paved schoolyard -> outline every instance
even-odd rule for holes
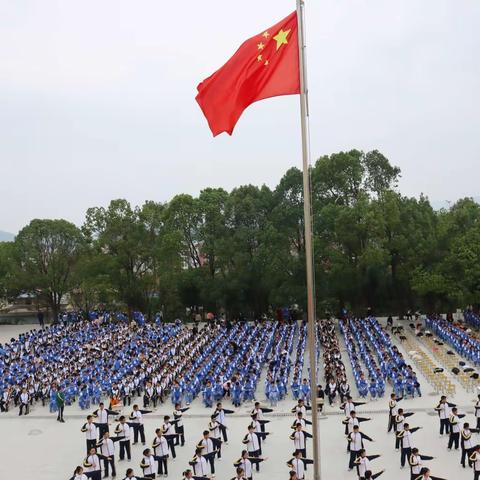
[[[18,417],[18,410],[0,415],[0,479],[17,478],[36,480],[61,480],[70,478],[75,466],[81,464],[84,455],[85,441],[80,429],[88,412],[83,412],[76,406],[65,408],[66,424],[55,422],[55,415],[49,414],[48,409],[36,406],[28,417]],[[449,452],[446,447],[447,439],[438,435],[438,420],[432,410],[438,398],[423,381],[424,396],[419,399],[402,401],[404,409],[412,409],[417,413],[409,419],[411,425],[425,427],[414,435],[415,443],[422,453],[436,457],[429,465],[434,475],[452,480],[473,479],[473,472],[460,466],[460,452]],[[372,421],[362,424],[364,431],[376,441],[371,444],[366,441],[367,453],[372,454],[382,454],[381,458],[374,461],[374,472],[385,468],[384,480],[408,480],[410,476],[408,468],[400,469],[400,454],[394,450],[394,435],[386,433],[388,399],[384,398],[367,404],[364,408],[359,409],[360,415],[372,417]],[[294,403],[288,396],[285,401],[281,402],[266,429],[272,433],[264,445],[264,455],[269,458],[261,467],[260,473],[253,476],[258,480],[279,480],[288,478],[288,469],[285,463],[293,451],[293,444],[288,438],[293,417],[289,412]],[[320,422],[321,460],[322,480],[356,479],[356,474],[347,471],[346,441],[343,433],[342,416],[337,404],[333,408],[326,406],[326,415]],[[179,480],[193,454],[194,448],[209,420],[209,412],[197,399],[185,416],[186,446],[178,450],[177,459],[169,462],[169,478]],[[243,447],[241,441],[246,432],[251,404],[245,404],[228,418],[229,434],[229,444],[224,446],[221,462],[217,461],[216,480],[230,480],[234,475],[233,461],[237,459]],[[145,427],[148,447],[154,436],[154,430],[161,425],[163,415],[172,413],[172,406],[169,402],[145,417]],[[465,391],[458,385],[455,401],[463,412],[468,413],[466,420],[474,425],[473,406],[474,394]],[[133,447],[132,463],[117,462],[117,478],[122,478],[127,467],[132,467],[140,475],[141,444]],[[0,329],[0,343],[30,327],[2,327]],[[264,398],[261,388],[257,393],[260,400]],[[348,367],[348,358],[344,355],[344,360]],[[311,454],[312,449],[310,444],[307,448]],[[226,409],[231,406],[226,402]],[[127,407],[125,413],[131,412]]]

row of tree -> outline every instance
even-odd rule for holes
[[[88,209],[84,223],[80,228],[64,220],[34,220],[21,230],[13,242],[0,243],[0,287],[6,297],[13,298],[21,292],[33,292],[56,313],[65,294],[75,306],[88,310],[98,305],[152,313],[161,309],[167,318],[185,312],[185,306],[201,305],[207,310],[225,309],[230,315],[258,315],[276,307],[297,304],[302,308],[306,301],[302,180],[301,172],[293,167],[286,172],[275,189],[250,185],[238,187],[229,193],[222,189],[205,188],[197,198],[181,193],[167,203],[148,201],[141,207],[132,207],[125,199],[113,200],[107,208],[97,207]],[[400,172],[378,151],[364,152],[354,150],[321,157],[311,169],[317,306],[320,313],[334,312],[343,306],[360,312],[370,306],[378,313],[401,313],[411,308],[448,309],[480,301],[480,206],[470,199],[459,200],[450,210],[434,211],[426,197],[406,198],[396,190]]]

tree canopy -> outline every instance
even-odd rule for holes
[[[259,315],[273,308],[295,304],[303,308],[306,301],[302,174],[297,168],[290,168],[274,188],[245,185],[228,192],[220,188],[204,188],[197,197],[181,193],[166,203],[150,201],[136,207],[121,199],[112,200],[108,207],[89,207],[81,229],[64,220],[34,220],[20,231],[14,242],[0,243],[0,289],[7,298],[24,291],[36,292],[57,312],[62,296],[69,294],[70,302],[84,310],[98,305],[129,310],[138,309],[150,314],[161,309],[167,317],[180,314],[189,306],[202,306],[207,310],[225,309],[230,315]],[[364,152],[352,150],[319,158],[311,169],[317,307],[320,313],[346,307],[362,313],[369,306],[379,313],[401,313],[408,309],[449,309],[480,301],[480,206],[469,198],[458,201],[450,210],[434,211],[426,197],[407,198],[398,191],[399,170],[379,151]]]

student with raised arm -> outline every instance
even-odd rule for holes
[[[313,438],[312,434],[309,433],[303,430],[301,424],[297,423],[295,431],[291,434],[289,438],[294,441],[294,447],[296,451],[300,451],[303,457],[307,459],[306,446],[307,438]]]
[[[350,413],[355,410],[357,406],[365,405],[366,402],[354,402],[351,396],[349,394],[346,398],[346,401],[341,404],[340,409],[344,411],[345,416],[347,419],[350,418]]]
[[[250,424],[248,427],[248,432],[243,439],[242,443],[246,445],[249,457],[258,458],[260,457],[260,439],[269,434],[269,432],[255,432],[254,427]],[[255,465],[257,473],[259,470],[259,461]]]
[[[390,432],[393,428],[394,432],[396,432],[394,419],[398,413],[398,405],[397,407],[398,402],[402,400],[402,398],[397,398],[396,394],[392,393],[390,397],[389,406],[389,415],[388,432]]]
[[[357,473],[360,478],[364,478],[366,471],[370,470],[370,462],[377,458],[378,458],[382,455],[366,455],[366,449],[361,449],[358,456],[354,462],[357,467]]]
[[[473,466],[474,476],[474,480],[479,480],[480,478],[480,445],[477,444],[474,448],[472,453],[469,458],[469,459]]]
[[[158,427],[155,431],[156,435],[152,443],[152,447],[154,452],[154,455],[158,463],[157,474],[168,476],[168,467],[167,462],[169,455],[169,448],[168,443],[166,439],[162,434],[162,430]]]
[[[170,416],[166,415],[164,417],[164,422],[161,428],[162,429],[162,433],[165,437],[168,443],[171,454],[172,454],[172,458],[176,458],[175,444],[175,440],[179,435],[175,433],[174,426],[180,420],[175,420],[171,421]]]
[[[241,467],[244,471],[245,477],[246,475],[247,480],[253,480],[253,470],[252,466],[262,462],[263,461],[267,460],[267,458],[257,457],[250,457],[247,450],[243,450],[241,453],[241,457],[233,464],[235,468]]]
[[[401,445],[401,468],[403,468],[407,459],[409,458],[412,452],[412,448],[414,448],[413,437],[413,433],[421,429],[423,427],[416,427],[410,428],[409,423],[404,423],[404,429],[396,434],[396,438],[400,439]]]
[[[210,436],[210,432],[207,430],[203,430],[203,437],[197,445],[197,449],[202,449],[203,456],[209,461],[211,474],[215,474],[215,453],[219,451],[219,448],[221,444],[221,440],[211,437]]]
[[[420,475],[414,480],[446,480],[446,479],[434,476],[430,474],[430,469],[426,467],[423,467],[420,473]]]
[[[290,469],[296,473],[298,480],[305,480],[305,472],[308,464],[313,464],[313,459],[304,458],[300,450],[296,450],[292,455],[294,457],[287,461],[287,465]]]
[[[83,473],[84,471],[83,467],[79,466],[77,466],[74,471],[73,476],[68,480],[88,480],[88,477]]]
[[[133,427],[134,436],[134,440],[133,445],[137,444],[139,435],[143,446],[146,442],[145,439],[145,435],[143,419],[143,415],[153,412],[150,410],[140,410],[137,404],[133,405],[133,410],[129,417],[131,422],[131,426]]]
[[[87,418],[87,422],[82,426],[81,431],[86,434],[86,450],[88,455],[91,449],[95,447],[97,443],[97,438],[98,434],[96,425],[93,421],[93,416],[88,414]]]
[[[472,433],[479,433],[480,431],[479,429],[470,429],[468,421],[462,425],[463,427],[460,433],[461,453],[461,464],[465,469],[465,460],[467,457],[469,467],[473,466],[472,465],[469,459],[474,450],[476,444],[472,438]]]
[[[185,442],[185,434],[183,421],[182,417],[184,412],[186,412],[191,407],[186,407],[182,408],[180,403],[175,403],[175,409],[173,412],[173,418],[177,421],[175,424],[175,431],[178,435],[176,445],[184,446]]]
[[[365,472],[365,476],[362,478],[361,476],[360,480],[373,480],[377,478],[385,472],[385,470],[382,470],[374,474],[373,475],[372,471],[369,470]]]
[[[353,409],[350,413],[349,417],[342,421],[342,422],[345,426],[345,435],[347,435],[353,431],[353,427],[355,426],[359,426],[361,422],[371,421],[371,418],[362,417],[358,417],[357,418],[356,413]]]
[[[126,471],[126,475],[124,479],[125,480],[150,480],[145,477],[142,476],[142,477],[139,476],[134,474],[134,472],[132,468],[128,468]]]
[[[214,412],[217,421],[220,425],[221,430],[223,438],[225,444],[228,444],[228,440],[226,422],[226,417],[224,417],[228,414],[232,414],[235,412],[232,410],[230,410],[223,408],[221,401],[216,404],[216,408]]]
[[[116,416],[120,413],[106,408],[105,407],[103,402],[99,404],[99,408],[93,412],[93,417],[95,418],[95,422],[98,428],[99,439],[101,439],[104,433],[109,431],[109,420],[111,416]]]
[[[209,480],[207,476],[200,476],[194,475],[191,469],[188,469],[183,472],[183,480]]]
[[[440,421],[440,435],[443,435],[444,433],[449,434],[450,432],[450,424],[449,420],[450,414],[450,409],[457,406],[455,404],[447,402],[447,396],[442,395],[440,399],[439,403],[434,409],[438,414]]]
[[[423,467],[423,462],[425,461],[434,459],[434,457],[432,456],[423,455],[419,454],[418,448],[412,448],[411,454],[408,460],[410,465],[411,473],[411,480],[415,480],[419,476],[421,471]]]
[[[352,433],[348,434],[347,438],[349,443],[349,448],[350,456],[348,468],[351,470],[354,468],[356,457],[360,456],[360,452],[364,447],[363,441],[366,440],[373,442],[373,439],[368,436],[362,432],[360,432],[359,426],[354,426]]]
[[[450,431],[448,445],[448,450],[451,450],[452,446],[454,446],[455,450],[458,450],[459,446],[461,426],[460,419],[465,417],[465,414],[458,414],[458,411],[456,407],[452,407],[451,414],[449,417]]]
[[[119,443],[119,447],[120,451],[119,456],[120,460],[124,460],[126,452],[128,461],[132,460],[131,459],[131,453],[130,436],[131,430],[130,426],[126,421],[125,416],[121,415],[119,419],[119,423],[115,429],[115,433],[117,436]]]
[[[109,457],[96,453],[96,449],[92,448],[83,463],[84,472],[89,475],[86,475],[93,480],[101,480],[101,468],[100,459],[109,459]]]
[[[293,423],[291,427],[291,428],[295,430],[298,422],[299,423],[302,425],[302,429],[306,429],[306,425],[312,425],[312,422],[304,418],[304,417],[301,411],[299,411],[296,416],[296,418]]]
[[[114,441],[118,441],[120,439],[116,438],[112,439],[109,435],[109,432],[105,432],[102,439],[96,444],[96,447],[99,448],[103,457],[105,478],[109,476],[109,467],[111,467],[112,477],[116,477],[115,460],[114,461],[115,450]]]

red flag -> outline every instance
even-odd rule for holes
[[[196,99],[206,118],[214,136],[226,131],[230,136],[238,120],[245,109],[251,104],[256,101],[275,96],[295,94],[300,93],[297,13],[293,12],[279,23],[244,42],[233,56],[228,60],[226,64],[198,85]]]

